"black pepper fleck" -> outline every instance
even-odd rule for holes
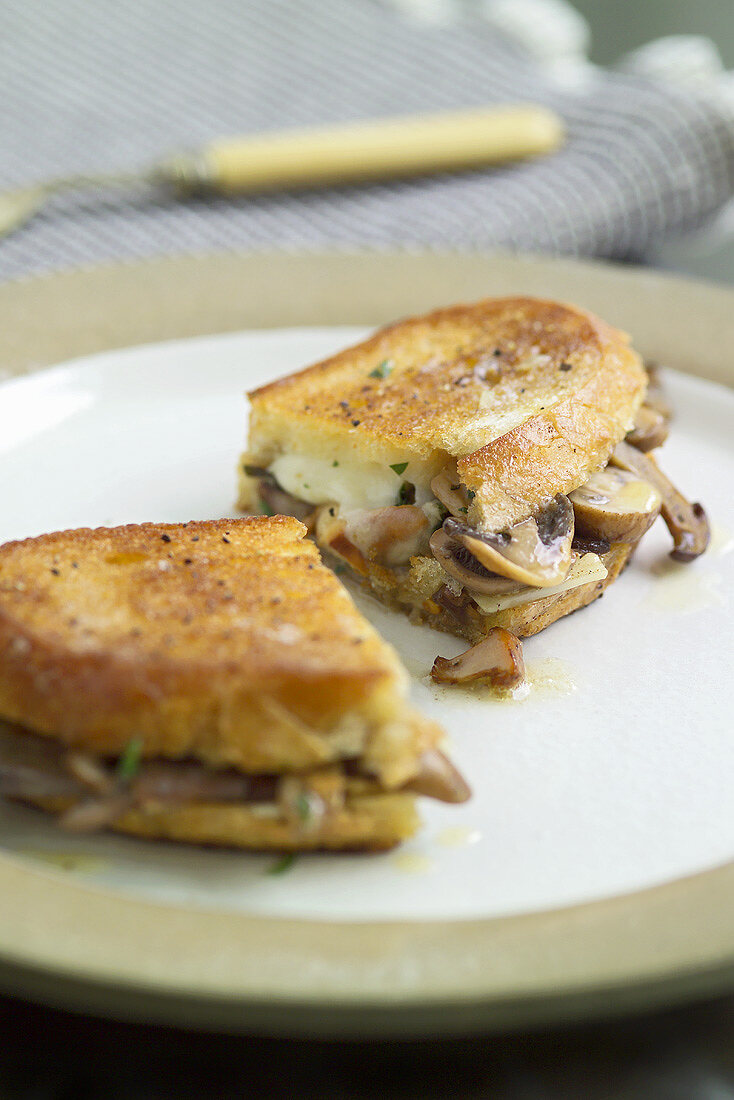
[[[165,534],[161,535],[161,540],[165,543],[170,543],[171,539],[169,535]]]
[[[195,542],[199,541],[199,536],[197,535],[193,535],[192,537],[192,541]]]
[[[188,558],[185,558],[184,560],[184,564],[187,565],[193,564],[192,563],[192,559]]]
[[[495,348],[493,352],[494,357],[495,356],[501,356],[502,352],[500,348]]]
[[[354,427],[355,427],[359,426],[360,422],[361,421],[357,419],[353,419],[351,422]]]
[[[52,567],[50,571],[53,575],[58,576],[60,575],[60,572],[58,568]]]
[[[559,365],[559,370],[565,372],[572,370],[572,364],[564,362]]]
[[[230,539],[225,536],[222,536],[222,542],[227,543],[225,544],[230,544]]]

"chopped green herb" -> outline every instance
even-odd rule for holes
[[[467,507],[460,507],[459,510],[459,512],[463,514],[467,514]]]
[[[336,460],[335,459],[332,463],[333,468],[334,467],[338,467],[339,466],[339,462]]]
[[[260,514],[271,517],[275,515],[275,513],[265,501],[261,498],[259,502],[259,506]]]
[[[466,492],[467,497],[470,502],[475,498],[476,494],[475,490],[467,489]]]
[[[124,782],[128,782],[134,778],[140,767],[143,742],[140,737],[135,737],[129,741],[118,761],[116,770],[118,779]]]
[[[407,481],[403,481],[398,492],[397,503],[399,505],[412,505],[415,501],[415,485]]]
[[[391,464],[390,467],[394,472],[398,476],[402,475],[406,470],[409,463],[407,461],[401,463]]]
[[[313,813],[310,798],[305,792],[301,791],[298,796],[296,802],[296,810],[299,820],[305,823],[311,818]]]
[[[347,569],[345,565],[340,563],[336,563],[333,568],[333,572],[337,575],[341,575],[346,573]]]
[[[369,372],[369,376],[374,378],[383,379],[389,376],[393,368],[389,360],[385,359],[375,368]]]
[[[270,875],[281,875],[291,870],[296,861],[296,856],[292,852],[284,855],[270,866],[266,872]]]
[[[264,472],[263,468],[258,466],[249,464],[245,464],[243,467],[244,472],[251,477],[261,477],[265,471]]]
[[[303,486],[303,488],[310,489],[310,485],[306,483],[304,483]]]

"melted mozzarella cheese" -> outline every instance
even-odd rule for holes
[[[396,504],[399,490],[404,481],[409,481],[416,486],[416,503],[420,504],[433,498],[430,488],[430,473],[425,465],[414,460],[406,465],[406,469],[399,474],[389,465],[373,462],[357,462],[338,458],[330,459],[302,454],[292,453],[279,456],[274,460],[269,469],[281,487],[297,498],[313,504],[336,503],[342,512],[386,507]]]
[[[599,556],[593,553],[586,553],[573,564],[565,580],[557,585],[540,589],[536,587],[528,587],[504,597],[493,597],[470,592],[471,597],[485,614],[493,614],[503,610],[554,595],[560,595],[570,590],[592,582],[605,579],[607,575],[607,570]]]

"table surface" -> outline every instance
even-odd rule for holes
[[[296,1097],[300,1100],[388,1096],[393,1100],[450,1100],[546,1100],[728,1100],[734,1096],[734,998],[612,1023],[516,1035],[370,1044],[295,1041],[188,1033],[172,1029],[99,1021],[0,998],[0,1100],[63,1100],[156,1100],[214,1095],[220,1100],[244,1096]]]

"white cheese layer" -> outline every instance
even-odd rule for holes
[[[605,579],[607,575],[607,570],[599,556],[594,553],[586,553],[573,564],[565,580],[557,585],[545,588],[529,587],[503,597],[495,597],[477,594],[473,592],[469,593],[484,614],[491,614],[553,595],[559,595],[588,583]]]
[[[280,456],[273,461],[269,469],[281,487],[297,498],[313,504],[336,503],[342,512],[364,509],[375,509],[396,504],[398,493],[403,482],[408,481],[416,486],[416,503],[421,504],[433,498],[430,488],[430,479],[434,474],[425,464],[412,461],[399,474],[391,465],[372,462],[358,462],[337,456],[329,459],[290,452]],[[396,462],[398,469],[402,463]]]

